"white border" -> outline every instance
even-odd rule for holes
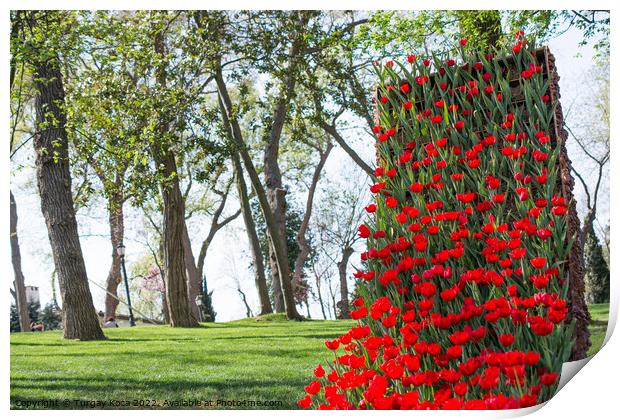
[[[620,254],[615,244],[617,236],[615,220],[611,220],[611,270],[612,276],[610,320],[604,347],[593,358],[565,365],[561,380],[563,386],[556,395],[543,407],[521,410],[493,412],[443,412],[439,411],[407,413],[392,412],[384,414],[391,417],[442,418],[452,418],[475,419],[516,417],[530,413],[531,419],[552,417],[565,419],[576,418],[606,419],[616,415],[610,414],[618,411],[618,391],[620,383],[620,340],[612,334],[617,320],[620,291],[616,276]],[[365,0],[350,1],[318,0],[311,2],[226,0],[226,9],[289,9],[296,8],[373,10],[379,5],[385,10],[412,9],[494,9],[500,6],[504,9],[538,9],[542,6],[547,9],[612,9],[611,43],[612,47],[610,88],[613,93],[619,75],[618,50],[617,46],[619,42],[615,20],[618,1],[541,1],[524,0],[516,2],[444,0],[440,2],[432,1],[405,1],[386,0],[372,2]],[[222,2],[189,0],[163,1],[158,2],[139,0],[130,2],[117,0],[97,1],[78,0],[61,2],[33,0],[22,0],[11,5],[16,9],[210,9],[222,7]],[[620,174],[614,162],[620,147],[617,133],[620,128],[615,111],[619,100],[617,95],[611,95],[611,155],[610,208],[618,208],[619,190],[615,182]],[[9,351],[8,324],[6,320],[0,324],[2,335],[1,346],[3,359],[0,367],[4,380],[2,384],[2,409],[9,411]],[[16,418],[38,418],[61,419],[82,418],[86,413],[78,411],[47,411],[43,413],[32,411],[11,411],[9,415]],[[153,418],[167,418],[171,413],[156,411],[141,412],[133,411],[114,412],[92,411],[87,414],[92,419],[109,419],[110,414],[123,418],[146,415]],[[7,96],[8,78],[8,66],[6,60],[0,68],[1,80],[4,101],[0,103],[2,114],[0,132],[7,133],[9,117]],[[353,416],[361,418],[373,416],[373,412],[358,412],[354,414],[300,411],[294,413],[297,418],[344,416]],[[1,46],[3,59],[8,60],[9,11],[11,7],[7,4],[0,25],[0,31],[4,36]],[[13,275],[10,266],[9,241],[1,241],[4,251],[0,252],[6,288]],[[5,144],[3,150],[6,167],[3,172],[0,195],[6,197],[9,183],[8,149]],[[248,414],[254,417],[268,416],[272,419],[290,416],[291,412],[281,411],[264,412],[254,411]],[[8,232],[8,205],[0,207],[4,233]],[[197,410],[184,412],[183,417],[204,419],[205,412]],[[9,293],[1,293],[0,308],[8,308]],[[215,417],[237,415],[228,411],[208,412]],[[585,364],[590,366],[572,378]]]

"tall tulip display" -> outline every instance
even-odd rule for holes
[[[466,39],[459,42],[460,60],[444,57],[419,58],[410,54],[405,63],[390,61],[376,65],[378,77],[376,134],[378,163],[372,188],[376,202],[368,206],[369,220],[359,228],[360,237],[367,238],[368,248],[362,255],[365,269],[356,273],[359,295],[353,302],[351,316],[358,323],[338,339],[324,343],[334,354],[334,361],[317,366],[304,396],[297,404],[302,408],[337,409],[507,409],[531,406],[549,399],[555,391],[562,365],[570,355],[572,324],[566,323],[568,286],[566,260],[571,240],[567,233],[567,203],[559,192],[558,165],[559,148],[553,126],[554,105],[550,102],[548,81],[543,77],[544,63],[537,62],[534,46],[527,42],[520,31],[510,51],[495,56],[465,52]]]

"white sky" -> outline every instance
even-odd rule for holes
[[[12,173],[11,186],[16,199],[18,212],[18,232],[21,248],[23,269],[27,285],[39,286],[43,305],[51,299],[51,274],[53,267],[47,233],[34,183],[35,178],[33,152],[32,147],[25,147],[19,152],[18,161],[24,165],[24,169]],[[213,299],[218,321],[226,321],[245,317],[245,309],[236,291],[235,279],[238,279],[254,311],[259,305],[249,265],[249,251],[241,217],[217,235],[208,252],[205,268],[210,290],[214,290]],[[556,63],[560,77],[561,99],[565,112],[582,91],[583,80],[592,64],[592,46],[578,48],[580,33],[574,29],[549,42],[549,46],[556,57]],[[107,218],[104,207],[100,203],[99,208],[78,214],[82,248],[89,277],[92,281],[104,285],[111,258]],[[132,239],[140,228],[136,211],[126,206],[126,237],[128,272],[131,272],[131,264],[145,252],[142,245]],[[321,182],[325,183],[343,176],[342,166],[350,166],[350,158],[338,147],[332,153],[328,160]],[[356,142],[358,153],[369,162],[373,160],[374,146],[372,139],[362,134],[348,131],[349,138],[359,137]],[[196,254],[208,228],[208,220],[190,221],[190,234]],[[609,219],[608,176],[604,179],[599,216],[603,221]],[[104,293],[95,286],[90,285],[96,309],[103,309]],[[569,153],[575,167],[584,169],[589,167],[587,163],[578,159],[574,147],[569,144]],[[591,110],[579,108],[567,115],[567,123],[570,127],[574,118]],[[235,211],[238,205],[233,197],[227,205],[227,214]],[[321,317],[318,302],[311,305],[312,317]],[[575,194],[579,203],[585,197],[578,183]],[[355,255],[350,261],[357,264],[359,256]],[[120,311],[124,313],[125,309],[121,306]]]

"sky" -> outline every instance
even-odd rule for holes
[[[16,160],[12,164],[11,187],[17,203],[18,218],[18,233],[21,249],[23,270],[26,284],[39,287],[42,304],[49,302],[52,296],[51,277],[53,266],[51,251],[35,185],[34,153],[30,145],[19,151]],[[227,321],[246,317],[245,308],[236,290],[237,281],[247,296],[249,304],[255,311],[258,307],[258,299],[250,266],[250,254],[241,216],[216,235],[207,255],[205,269],[209,287],[213,292],[213,302],[218,321]],[[580,96],[592,65],[592,46],[578,47],[581,32],[570,30],[548,43],[555,57],[560,80],[561,102],[565,112],[570,111],[565,117],[570,127],[580,115],[593,111]],[[96,206],[81,210],[78,214],[80,238],[95,307],[102,310],[105,294],[96,284],[104,286],[110,264],[112,251],[109,239],[109,230],[104,206],[100,203]],[[132,263],[144,255],[143,234],[143,224],[137,211],[126,206],[126,253],[127,269],[130,273]],[[347,154],[337,146],[328,159],[319,185],[318,200],[323,186],[347,176],[353,166]],[[374,159],[374,141],[365,134],[352,130],[347,132],[347,138],[352,139],[357,151],[367,162],[372,163]],[[202,240],[206,235],[209,227],[208,218],[189,221],[189,230],[196,256]],[[609,219],[609,176],[604,179],[599,217],[603,220]],[[569,141],[568,150],[574,166],[583,172],[588,172],[591,164],[579,158],[575,144]],[[583,210],[584,193],[578,184],[575,191],[579,211]],[[223,215],[228,215],[236,211],[238,203],[232,196]],[[316,318],[321,317],[318,302],[312,302],[311,315]],[[351,263],[358,265],[359,253],[350,258]],[[349,266],[349,280],[352,284],[351,274],[354,270]],[[121,304],[120,313],[127,313]]]

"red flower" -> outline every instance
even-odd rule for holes
[[[386,200],[386,205],[390,208],[395,208],[398,204],[398,200],[393,197],[388,197]]]
[[[459,292],[458,288],[452,288],[444,290],[440,294],[440,296],[443,301],[451,301],[455,299]]]
[[[423,184],[419,182],[414,182],[416,183],[411,184],[408,189],[412,192],[417,193],[421,192],[423,188]]]
[[[454,128],[459,131],[463,129],[465,125],[465,122],[461,120],[454,122]]]
[[[476,193],[470,192],[472,193],[456,194],[456,198],[461,202],[466,203],[471,203],[474,199],[476,195]]]
[[[367,238],[369,237],[371,232],[370,231],[368,227],[366,225],[362,224],[358,229],[359,235],[362,238]]]
[[[351,318],[355,320],[360,319],[367,316],[368,312],[368,309],[364,306],[360,308],[355,310],[350,311],[350,314]]]
[[[443,116],[441,115],[436,115],[431,117],[431,122],[434,124],[438,124],[442,122],[443,120]]]
[[[306,392],[310,395],[314,395],[318,393],[320,391],[321,387],[321,386],[320,382],[316,381],[312,381],[304,388]]]
[[[514,340],[515,339],[513,335],[508,333],[509,334],[502,334],[498,336],[499,341],[502,346],[507,347],[511,346],[513,344]]]
[[[538,269],[542,269],[546,264],[546,258],[542,257],[536,257],[538,258],[534,258],[530,259],[530,263],[534,268]]]
[[[419,285],[418,290],[419,288],[419,293],[428,298],[429,297],[434,296],[436,292],[436,287],[434,283],[430,282],[424,282]]]
[[[331,340],[326,340],[325,343],[326,347],[331,350],[337,350],[340,345],[340,341],[339,340],[335,340],[329,341]]]
[[[305,409],[310,407],[312,403],[312,400],[310,396],[308,395],[307,395],[302,399],[297,401],[297,404],[299,408]]]
[[[462,38],[459,40],[459,44],[462,46],[463,46],[467,45],[467,41],[468,42],[466,38]]]
[[[545,336],[550,334],[553,330],[554,325],[553,323],[548,321],[543,320],[541,321],[531,324],[531,328],[534,333],[539,336]]]
[[[559,375],[558,374],[558,373],[553,372],[555,373],[546,373],[541,376],[541,380],[540,381],[542,385],[544,385],[548,386],[552,385],[556,382]]]
[[[319,364],[314,370],[314,375],[318,378],[324,377],[325,371],[321,365]]]

